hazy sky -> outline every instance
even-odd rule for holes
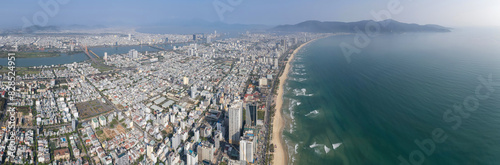
[[[47,13],[39,3],[50,2],[57,2],[58,0],[1,0],[0,11],[0,27],[23,26],[23,17],[32,23],[34,22],[33,17],[38,14],[39,22],[43,22],[45,13],[47,25],[65,25],[76,24],[99,25],[128,25],[132,26],[149,25],[155,25],[175,20],[181,20],[202,19],[210,21],[220,21],[228,23],[259,24],[273,25],[282,24],[293,24],[308,20],[333,21],[355,21],[375,18],[369,12],[374,11],[387,10],[388,3],[392,1],[399,1],[403,9],[400,13],[391,15],[393,19],[403,22],[425,24],[438,24],[451,27],[468,26],[500,26],[500,0],[479,0],[475,1],[469,0],[385,0],[141,0],[59,0],[68,3],[59,5],[59,10],[54,13]],[[217,13],[213,3],[228,5],[222,9],[233,9],[223,13],[223,20]]]

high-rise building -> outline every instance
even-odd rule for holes
[[[155,143],[153,140],[148,144],[147,143],[147,147],[146,151],[147,149],[147,154],[146,154],[148,158],[152,160],[153,158],[153,151]]]
[[[251,126],[256,126],[257,120],[257,103],[250,103],[246,104],[246,122],[245,126],[246,125]]]
[[[196,34],[193,34],[193,40],[194,42],[197,38]]]
[[[76,130],[77,129],[77,125],[78,123],[76,122],[79,122],[75,119],[73,119],[72,122],[72,126],[73,130]]]
[[[183,83],[184,85],[188,85],[189,83],[189,78],[188,77],[184,77],[183,79]]]
[[[196,85],[193,85],[191,88],[191,97],[192,99],[196,98],[197,89]]]
[[[233,103],[229,109],[229,143],[236,144],[240,143],[239,142],[240,136],[240,132],[243,122],[242,116],[243,102],[240,100],[238,100]]]
[[[194,56],[195,54],[195,49],[189,49],[189,54],[190,56]]]
[[[130,35],[132,34],[128,34],[128,40],[130,41],[132,36]]]
[[[198,157],[198,162],[206,161],[211,162],[214,160],[214,145],[206,141],[200,143],[200,147],[199,145],[197,149]]]
[[[104,52],[104,54],[103,58],[105,61],[106,63],[108,59],[107,52]]]
[[[133,49],[129,51],[129,58],[135,59],[138,58],[138,51],[134,49]]]
[[[187,160],[186,165],[197,165],[198,163],[198,154],[194,152],[191,150],[189,150],[187,155],[186,156]]]
[[[222,133],[219,131],[217,131],[214,137],[215,148],[217,151],[220,147],[220,142],[222,138],[220,137],[222,137]]]
[[[265,78],[260,78],[259,81],[259,86],[262,87],[267,87],[268,83],[268,80]]]
[[[172,136],[171,140],[172,138],[171,143],[172,141],[172,148],[175,150],[178,148],[181,142],[181,135],[177,133],[176,133]]]
[[[243,136],[242,137],[240,143],[240,149],[239,147],[240,153],[240,161],[244,161],[248,163],[254,163],[254,154],[256,147],[256,138],[254,138],[254,136],[253,132],[249,131],[244,133],[246,134]]]

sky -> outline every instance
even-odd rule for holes
[[[476,26],[500,26],[500,0],[479,0],[475,1],[467,0],[371,0],[142,0],[45,0],[0,0],[0,27],[16,27],[25,25],[29,23],[39,25],[70,25],[74,24],[116,26],[142,26],[159,25],[175,21],[199,19],[215,22],[273,25],[286,24],[294,24],[308,20],[331,21],[347,21],[372,20],[376,19],[371,13],[388,11],[390,4],[399,3],[399,12],[391,13],[391,18],[402,22],[424,24],[437,24],[450,27]],[[58,5],[49,5],[48,11],[44,4],[54,4]]]

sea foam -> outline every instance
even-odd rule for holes
[[[319,115],[319,111],[317,110],[313,110],[315,111],[312,111],[305,115],[305,116],[309,116],[313,117],[317,115],[318,113]]]

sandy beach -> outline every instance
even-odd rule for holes
[[[284,90],[284,85],[288,76],[290,68],[290,64],[294,57],[297,52],[305,46],[311,42],[316,40],[312,40],[303,44],[296,49],[294,51],[289,58],[285,67],[283,74],[279,77],[280,82],[276,98],[276,110],[275,115],[273,119],[273,124],[272,139],[271,143],[276,145],[274,152],[273,160],[273,164],[278,165],[283,165],[288,164],[288,155],[285,149],[285,145],[283,141],[282,134],[284,123],[285,122],[282,116],[282,109]]]

